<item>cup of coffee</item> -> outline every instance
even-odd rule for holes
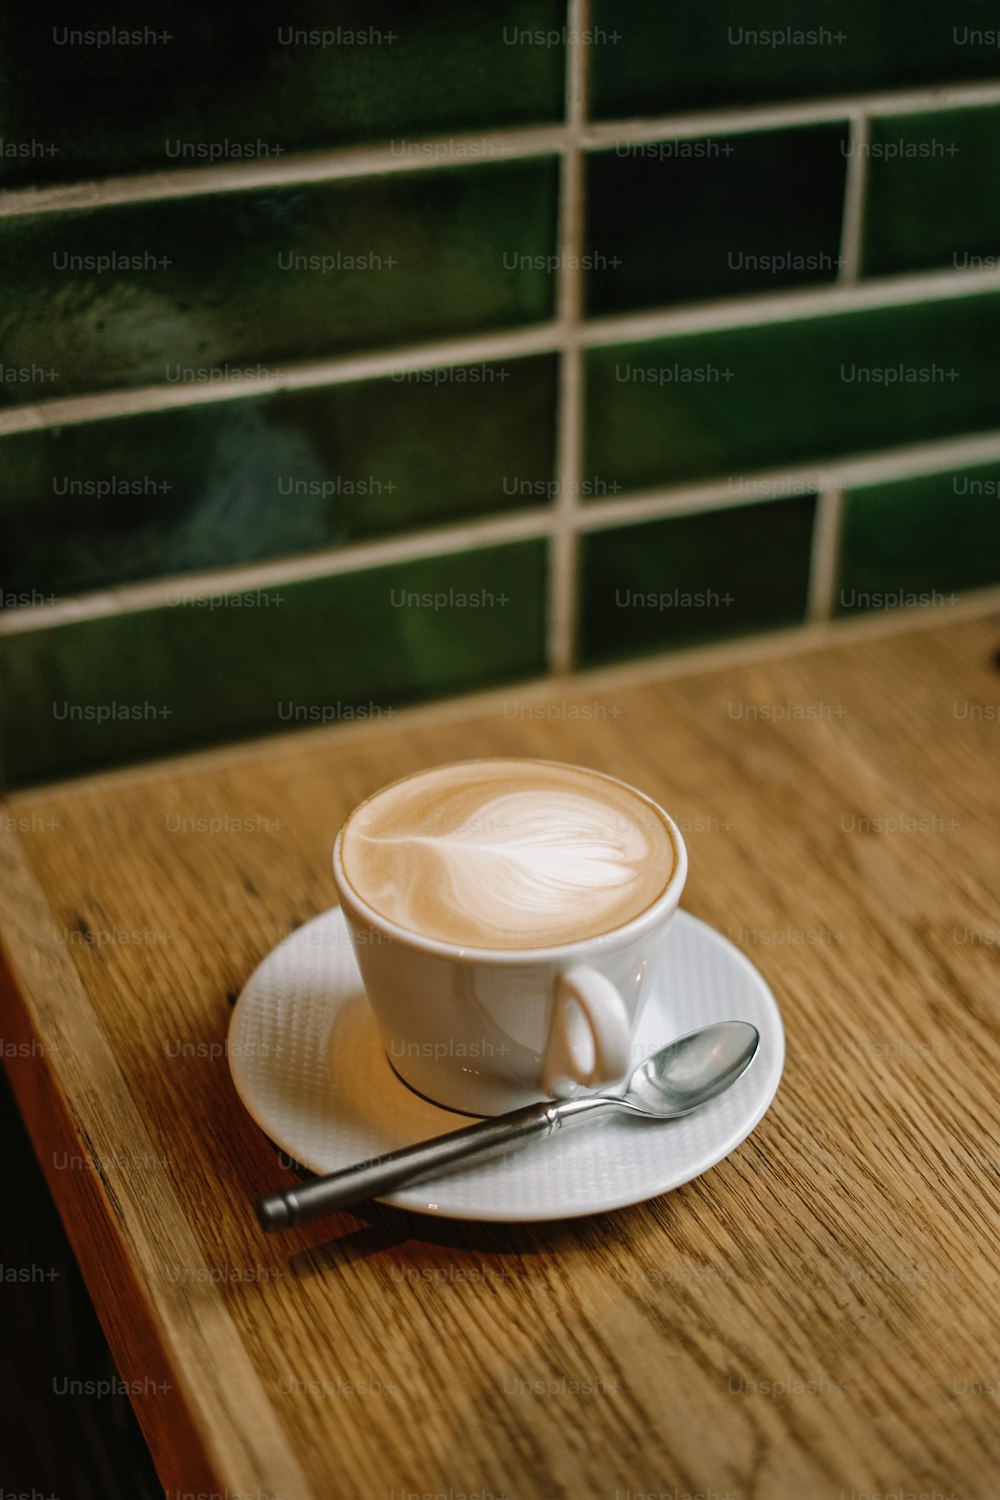
[[[614,1083],[629,1072],[631,1043],[687,873],[686,849],[678,828],[656,802],[620,780],[585,768],[540,759],[500,758],[459,762],[410,775],[376,792],[349,814],[332,852],[334,876],[365,987],[391,1064],[407,1085],[438,1104],[462,1112],[490,1116],[546,1097],[564,1097]]]

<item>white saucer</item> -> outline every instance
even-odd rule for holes
[[[675,1121],[656,1123],[613,1117],[531,1145],[505,1158],[392,1193],[381,1201],[417,1212],[478,1221],[539,1221],[569,1218],[631,1205],[681,1186],[719,1162],[745,1139],[764,1115],[778,1087],[784,1059],[784,1034],[776,1001],[758,970],[727,939],[696,918],[680,910],[665,946],[664,971],[642,1018],[633,1053],[636,1062],[674,1038],[710,1022],[739,1018],[755,1024],[762,1040],[748,1071],[723,1095],[696,1112]],[[470,1123],[468,1117],[440,1108],[413,1093],[391,1069],[364,993],[342,913],[337,907],[296,930],[263,960],[243,989],[231,1020],[228,1049],[232,1078],[246,1109],[270,1138],[295,1161],[317,1173],[325,1173]]]

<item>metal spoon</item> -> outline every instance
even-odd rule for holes
[[[522,1144],[609,1112],[622,1112],[645,1119],[667,1120],[687,1114],[725,1091],[748,1067],[758,1047],[759,1033],[750,1023],[731,1021],[707,1026],[679,1038],[650,1056],[632,1072],[621,1094],[599,1094],[558,1101],[542,1101],[280,1191],[265,1194],[256,1205],[261,1226],[268,1231],[285,1228],[395,1190],[519,1148]]]

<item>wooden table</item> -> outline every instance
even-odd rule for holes
[[[1,846],[7,976],[2,1031],[13,1085],[167,1490],[235,1497],[527,1496],[857,1500],[882,1491],[991,1500],[1000,1492],[998,896],[1000,620],[994,616],[877,636],[853,632],[818,650],[677,677],[656,666],[408,713],[385,725],[344,727],[13,797]],[[626,1211],[556,1225],[484,1226],[438,1221],[376,1206],[274,1238],[259,1232],[250,1204],[260,1189],[293,1180],[235,1097],[222,1051],[232,1003],[251,969],[288,930],[333,904],[328,853],[339,820],[369,790],[411,769],[468,755],[511,753],[580,761],[625,777],[659,797],[687,831],[692,868],[684,905],[731,935],[765,972],[783,1010],[790,1049],[781,1091],[759,1128],[727,1161],[677,1192]]]

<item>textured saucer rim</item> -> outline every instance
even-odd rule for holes
[[[724,1160],[752,1134],[772,1104],[783,1074],[785,1047],[783,1022],[773,992],[756,965],[717,928],[681,908],[673,919],[678,926],[701,930],[701,940],[710,943],[723,961],[738,965],[758,990],[770,1020],[769,1029],[760,1027],[761,1044],[744,1077],[758,1079],[768,1065],[771,1077],[753,1097],[753,1107],[734,1126],[720,1146],[684,1165],[664,1183],[659,1178],[644,1187],[556,1208],[485,1212],[481,1207],[441,1206],[425,1200],[434,1183],[417,1184],[373,1200],[385,1205],[434,1218],[479,1223],[541,1223],[577,1219],[630,1207],[670,1193],[705,1174]],[[250,1117],[277,1148],[308,1171],[318,1174],[331,1169],[312,1166],[300,1147],[266,1121],[241,1083],[236,1065],[237,1053],[227,1046],[230,1073],[237,1096]],[[296,929],[263,958],[245,982],[231,1016],[229,1028],[230,1040],[239,1022],[244,1001],[257,978],[279,950],[291,945],[313,926],[336,916],[345,921],[340,907],[333,907]],[[627,1122],[637,1131],[669,1131],[671,1122]],[[444,1113],[454,1116],[456,1129],[477,1119],[434,1105]],[[395,1088],[411,1092],[389,1063],[389,1073]],[[475,1176],[474,1166],[451,1178],[452,1189],[457,1178]],[[661,961],[669,968],[669,943]],[[648,1003],[647,1016],[657,1001],[655,992]],[[664,1034],[663,1046],[670,1041],[670,1033]],[[579,1139],[584,1140],[585,1130],[581,1127]]]

